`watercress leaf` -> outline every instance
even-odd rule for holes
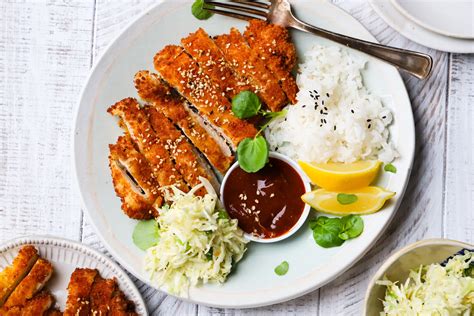
[[[145,221],[139,221],[135,227],[133,232],[132,237],[134,243],[138,248],[142,250],[146,250],[151,247],[155,246],[159,240],[159,230],[157,221],[153,219]]]
[[[258,136],[255,138],[247,138],[240,142],[237,149],[237,154],[239,165],[243,170],[249,173],[257,172],[259,170],[263,168],[268,161],[268,157],[269,153],[267,142],[263,136]]]
[[[289,268],[289,263],[287,261],[283,261],[276,267],[275,267],[274,271],[277,275],[281,276],[286,274],[288,272]]]
[[[316,243],[322,247],[327,248],[339,246],[343,244],[344,240],[339,237],[339,233],[341,232],[342,228],[342,223],[340,218],[324,218],[316,222],[316,226],[313,230],[313,237]]]
[[[393,164],[389,163],[384,166],[384,171],[393,173],[397,173],[397,169]]]
[[[193,4],[192,5],[191,9],[193,16],[200,20],[206,20],[210,18],[213,14],[213,13],[205,9],[204,8],[204,0],[195,0]],[[208,6],[213,8],[215,6],[209,5]]]
[[[358,198],[355,194],[351,194],[339,193],[337,196],[337,200],[339,203],[344,205],[351,204],[357,201],[358,199]]]
[[[348,215],[341,218],[342,225],[342,229],[340,234],[339,232],[339,238],[345,240],[357,237],[363,232],[364,228],[364,224],[363,220],[360,216],[354,215]]]
[[[243,91],[233,97],[232,102],[232,110],[235,116],[241,119],[246,119],[255,116],[259,111],[261,107],[261,102],[257,95],[251,91]]]

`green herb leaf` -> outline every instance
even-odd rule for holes
[[[275,267],[274,271],[277,275],[281,276],[286,274],[288,272],[289,268],[289,263],[287,261],[283,261],[276,267]]]
[[[337,196],[337,200],[340,204],[344,205],[351,204],[357,201],[358,199],[358,198],[355,194],[351,194],[339,193]]]
[[[343,244],[344,240],[339,237],[339,233],[341,232],[342,228],[342,222],[340,218],[329,218],[325,216],[321,216],[316,219],[314,224],[313,235],[315,242],[322,247],[327,248],[339,246]]]
[[[315,217],[313,220],[312,218],[309,222],[309,226],[312,231],[318,224],[317,220]]]
[[[356,215],[348,215],[341,218],[342,225],[342,229],[338,236],[340,238],[344,240],[352,239],[353,238],[358,237],[363,231],[364,227],[364,223],[361,217]]]
[[[267,142],[263,136],[258,136],[255,138],[247,138],[240,142],[237,149],[237,153],[239,165],[244,171],[251,173],[256,172],[264,167],[268,160],[269,152]]]
[[[389,163],[384,166],[384,171],[393,173],[397,173],[397,169],[393,164]]]
[[[255,116],[259,111],[261,107],[261,102],[257,95],[250,91],[243,91],[233,97],[232,102],[232,110],[235,116],[241,119],[246,119]]]
[[[133,242],[138,248],[142,250],[146,250],[151,247],[155,246],[159,240],[159,230],[157,221],[153,219],[150,220],[138,222],[134,229],[132,236]]]
[[[219,210],[218,213],[218,219],[229,219],[229,217],[228,213],[224,210]]]
[[[197,19],[202,20],[206,20],[210,18],[213,14],[213,13],[205,9],[204,8],[204,0],[195,0],[193,4],[191,9],[192,13]],[[213,8],[215,6],[210,5],[208,6]]]

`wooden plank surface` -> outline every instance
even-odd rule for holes
[[[20,235],[46,233],[79,240],[107,253],[86,217],[82,217],[78,196],[74,185],[70,159],[70,136],[74,106],[77,100],[79,91],[91,65],[115,36],[131,21],[154,4],[153,0],[93,0],[58,2],[54,1],[13,1],[0,2],[0,101],[0,242]],[[442,53],[418,45],[401,36],[383,22],[364,0],[337,0],[333,2],[353,15],[382,43],[428,52],[435,58],[433,77],[423,82],[404,76],[413,107],[416,122],[417,142],[415,163],[409,186],[401,207],[391,225],[378,243],[359,263],[338,279],[317,291],[289,302],[255,309],[237,310],[210,308],[187,303],[152,289],[133,278],[143,295],[153,315],[359,315],[370,276],[391,252],[413,241],[429,237],[444,237],[474,242],[474,216],[472,210],[474,198],[474,170],[473,166],[474,142],[472,121],[474,117],[474,56]]]
[[[80,224],[82,217],[78,196],[75,192],[71,158],[71,129],[74,109],[80,89],[89,71],[91,59],[90,55],[93,20],[93,2],[69,1],[65,3],[54,1],[0,1],[0,186],[0,242],[25,234],[50,234],[79,240],[80,236]]]
[[[452,239],[463,240],[474,244],[474,127],[473,123],[474,117],[474,55],[453,54],[449,64],[450,72],[448,87],[446,158],[445,204],[443,237]]]

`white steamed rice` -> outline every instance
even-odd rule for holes
[[[398,156],[394,146],[390,143],[388,126],[392,121],[392,114],[388,108],[384,107],[380,99],[369,92],[364,85],[361,72],[365,65],[365,61],[353,57],[345,50],[335,46],[324,46],[316,45],[304,55],[304,63],[299,65],[297,81],[300,90],[297,96],[297,104],[288,106],[286,118],[277,120],[266,129],[266,137],[271,149],[286,155],[294,159],[316,162],[353,162],[359,160],[378,159],[388,163]]]

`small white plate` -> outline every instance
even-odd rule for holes
[[[45,236],[27,236],[8,241],[0,245],[0,270],[2,270],[11,263],[17,255],[20,248],[26,245],[32,245],[37,248],[41,257],[49,261],[53,264],[54,270],[53,276],[48,282],[46,287],[54,296],[61,310],[64,310],[67,297],[67,288],[72,272],[77,268],[90,268],[97,269],[103,278],[111,278],[115,277],[120,288],[135,305],[136,311],[139,315],[148,315],[145,304],[139,292],[134,284],[123,270],[115,263],[104,255],[93,249],[77,242],[60,238]]]
[[[181,38],[201,27],[212,35],[227,33],[232,26],[243,30],[248,23],[242,21],[217,15],[206,21],[199,21],[191,15],[191,1],[161,1],[124,30],[110,45],[96,64],[83,90],[76,114],[74,132],[74,160],[76,176],[83,203],[95,230],[114,257],[129,271],[141,280],[153,286],[143,266],[144,253],[133,244],[132,235],[136,222],[124,215],[114,191],[108,166],[108,144],[114,143],[119,135],[123,133],[115,121],[106,111],[110,105],[125,97],[137,96],[133,81],[134,74],[141,69],[153,70],[153,56],[167,44],[178,44]],[[356,51],[350,51],[353,55],[365,58],[369,62],[363,73],[364,82],[371,92],[381,97],[386,106],[393,110],[394,122],[390,129],[392,139],[400,154],[400,158],[395,163],[398,170],[397,174],[382,172],[376,184],[398,193],[379,213],[364,216],[365,230],[362,235],[337,248],[325,249],[317,245],[307,224],[288,239],[273,244],[251,243],[245,256],[223,285],[211,284],[190,289],[188,300],[196,303],[214,306],[239,308],[270,305],[297,297],[314,290],[329,282],[348,269],[367,252],[388,225],[402,199],[411,170],[414,155],[415,141],[414,124],[410,101],[403,82],[395,67]],[[336,6],[324,0],[291,0],[297,15],[303,20],[316,26],[371,41],[377,41],[358,21]],[[315,44],[328,45],[338,45],[313,35],[297,31],[291,31],[299,57]],[[274,268],[283,261],[288,261],[290,265],[288,273],[284,276],[275,275]]]
[[[423,27],[410,19],[397,9],[391,0],[368,0],[372,7],[376,12],[387,24],[407,38],[415,42],[428,47],[442,51],[458,53],[474,53],[474,40],[470,39],[456,38],[437,33]]]
[[[470,39],[474,39],[474,1],[470,0],[391,0],[396,8],[410,19],[421,25],[423,27],[432,31],[446,36]]]

